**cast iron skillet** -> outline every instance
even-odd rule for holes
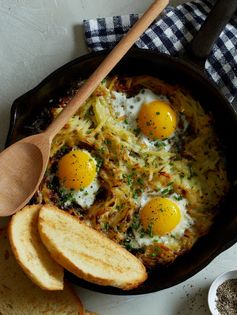
[[[235,111],[213,83],[209,81],[204,73],[198,69],[210,50],[211,43],[219,34],[220,30],[229,19],[237,5],[236,1],[219,0],[209,17],[204,29],[194,40],[188,53],[185,58],[177,58],[155,52],[136,49],[130,51],[114,69],[112,73],[132,75],[147,74],[161,78],[168,82],[185,86],[201,104],[207,112],[211,111],[215,119],[215,126],[224,148],[227,164],[228,173],[232,188],[220,207],[220,214],[216,219],[209,233],[198,241],[189,252],[177,258],[173,264],[165,267],[159,267],[149,275],[148,280],[135,290],[125,291],[116,288],[99,286],[81,280],[70,274],[65,275],[71,280],[79,285],[98,292],[123,295],[132,294],[142,294],[156,291],[173,286],[192,276],[203,268],[215,257],[237,241],[237,189],[234,183],[237,176],[237,147],[235,137],[237,133],[237,119]],[[105,56],[107,52],[89,54],[71,61],[51,74],[36,87],[16,100],[12,105],[10,128],[6,142],[6,146],[23,137],[45,128],[44,124],[35,125],[36,117],[41,117],[48,107],[51,99],[58,100],[59,96],[64,96],[67,90],[74,82],[88,77]],[[193,65],[194,61],[198,66]],[[189,62],[184,60],[189,58]]]

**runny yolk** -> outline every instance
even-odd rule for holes
[[[157,100],[152,102],[144,104],[141,108],[138,117],[138,125],[141,130],[148,138],[154,139],[163,139],[168,137],[172,135],[176,128],[176,115],[174,111],[167,102],[161,100]]]
[[[94,160],[89,153],[79,150],[73,150],[68,153],[61,158],[58,165],[58,172],[57,174],[63,186],[69,189],[74,189],[76,190],[83,189],[91,184],[91,182],[95,179],[96,175],[96,164]]]
[[[161,236],[166,234],[173,230],[177,225],[180,222],[181,216],[180,208],[176,203],[169,199],[160,197],[155,197],[146,203],[144,207],[141,209],[140,216],[141,222],[145,230],[148,230],[150,228],[153,234]]]

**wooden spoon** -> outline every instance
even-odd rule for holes
[[[28,202],[35,192],[41,181],[46,169],[49,157],[51,143],[53,138],[67,122],[92,93],[100,83],[108,74],[126,53],[143,32],[144,32],[164,8],[168,4],[168,0],[156,0],[149,8],[141,18],[136,23],[104,60],[79,90],[67,106],[43,133],[25,138],[17,142],[9,147],[0,154],[0,216],[8,216],[14,213],[23,207]]]

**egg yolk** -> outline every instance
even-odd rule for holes
[[[176,128],[176,115],[174,111],[169,104],[161,100],[157,100],[152,102],[144,104],[141,109],[138,115],[138,125],[142,132],[148,137],[152,139],[161,139],[166,138],[172,135]]]
[[[91,184],[91,182],[95,179],[96,175],[96,164],[94,160],[89,153],[79,150],[73,150],[63,156],[59,162],[58,167],[58,172],[57,174],[63,185],[65,187],[69,189],[74,189],[76,190],[83,189]]]
[[[153,234],[161,236],[173,230],[180,221],[181,215],[180,209],[177,204],[168,198],[156,197],[147,202],[141,210],[140,216],[141,222],[145,230],[148,230],[150,227]]]

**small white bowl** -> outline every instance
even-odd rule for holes
[[[222,274],[215,279],[211,285],[209,290],[208,297],[208,303],[210,311],[212,314],[213,315],[218,315],[220,314],[217,309],[216,306],[216,299],[217,301],[216,292],[218,287],[225,281],[231,279],[237,279],[237,270],[232,270],[234,271],[229,271]]]

